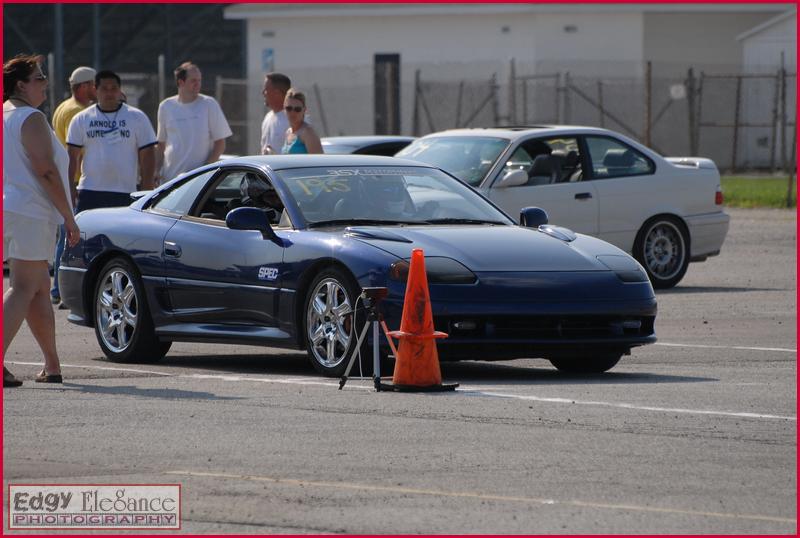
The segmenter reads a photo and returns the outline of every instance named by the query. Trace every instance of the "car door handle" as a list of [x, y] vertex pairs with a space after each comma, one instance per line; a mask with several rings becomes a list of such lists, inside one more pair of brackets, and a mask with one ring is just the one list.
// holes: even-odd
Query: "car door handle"
[[180, 246], [173, 242], [169, 241], [164, 241], [164, 252], [166, 256], [175, 257], [180, 257], [182, 252]]
[[592, 194], [589, 192], [585, 192], [581, 193], [575, 193], [574, 198], [579, 200], [584, 199], [588, 199], [592, 198]]

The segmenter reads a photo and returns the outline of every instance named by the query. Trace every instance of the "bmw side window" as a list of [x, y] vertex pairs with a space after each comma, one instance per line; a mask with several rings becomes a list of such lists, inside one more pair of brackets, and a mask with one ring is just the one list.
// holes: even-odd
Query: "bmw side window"
[[182, 182], [165, 193], [161, 193], [158, 199], [149, 207], [155, 211], [178, 215], [186, 215], [189, 211], [193, 203], [208, 181], [218, 170], [215, 169], [201, 174]]
[[608, 137], [595, 137], [587, 136], [585, 140], [591, 160], [593, 171], [593, 178], [598, 179], [651, 174], [655, 171], [654, 163], [647, 157], [638, 151], [623, 143]]
[[573, 137], [543, 140], [539, 139], [527, 140], [516, 149], [505, 165], [503, 175], [510, 171], [519, 169], [528, 172], [528, 182], [521, 186], [535, 186], [577, 181], [581, 181], [583, 176], [580, 161], [580, 154], [577, 139]]
[[561, 137], [544, 141], [550, 149], [549, 157], [555, 178], [553, 182], [557, 183], [561, 183], [582, 181], [584, 177], [581, 163], [582, 157], [579, 144], [577, 138], [573, 137]]

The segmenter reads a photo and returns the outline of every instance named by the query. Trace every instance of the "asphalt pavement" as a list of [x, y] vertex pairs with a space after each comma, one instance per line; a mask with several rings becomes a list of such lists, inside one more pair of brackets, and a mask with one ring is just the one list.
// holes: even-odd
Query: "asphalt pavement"
[[731, 210], [731, 229], [721, 255], [692, 266], [677, 288], [658, 293], [657, 344], [636, 349], [607, 374], [583, 376], [560, 374], [544, 360], [442, 364], [444, 379], [461, 384], [455, 393], [425, 394], [375, 393], [369, 381], [351, 380], [342, 392], [336, 380], [318, 377], [302, 353], [234, 345], [175, 344], [165, 360], [156, 364], [113, 364], [103, 358], [92, 330], [66, 323], [66, 311], [56, 311], [58, 341], [65, 384], [43, 386], [32, 382], [42, 358], [25, 325], [7, 353], [6, 365], [26, 382], [21, 388], [3, 390], [3, 486], [13, 483], [174, 483], [182, 485], [182, 532], [197, 533], [662, 533], [797, 533], [796, 212], [785, 210]]

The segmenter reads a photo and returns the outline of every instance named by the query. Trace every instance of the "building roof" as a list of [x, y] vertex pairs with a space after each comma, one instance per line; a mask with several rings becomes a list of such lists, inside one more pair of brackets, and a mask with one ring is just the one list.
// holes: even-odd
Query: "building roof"
[[796, 9], [790, 9], [785, 12], [762, 23], [742, 33], [737, 36], [737, 41], [741, 41], [749, 38], [768, 29], [789, 18], [796, 17], [797, 13]]
[[755, 3], [671, 3], [637, 4], [630, 3], [604, 4], [513, 4], [493, 3], [489, 4], [441, 3], [413, 4], [378, 3], [354, 3], [332, 4], [306, 3], [236, 4], [226, 8], [224, 12], [225, 19], [280, 18], [296, 18], [341, 16], [346, 17], [363, 16], [457, 14], [575, 13], [584, 12], [602, 13], [629, 12], [656, 13], [709, 12], [751, 12], [784, 11], [788, 5], [784, 3]]

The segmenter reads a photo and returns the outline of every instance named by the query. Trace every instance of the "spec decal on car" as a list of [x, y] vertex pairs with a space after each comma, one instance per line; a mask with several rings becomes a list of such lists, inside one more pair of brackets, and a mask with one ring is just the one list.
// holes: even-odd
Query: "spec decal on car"
[[273, 267], [259, 267], [258, 278], [261, 280], [276, 280], [278, 276], [278, 269]]

